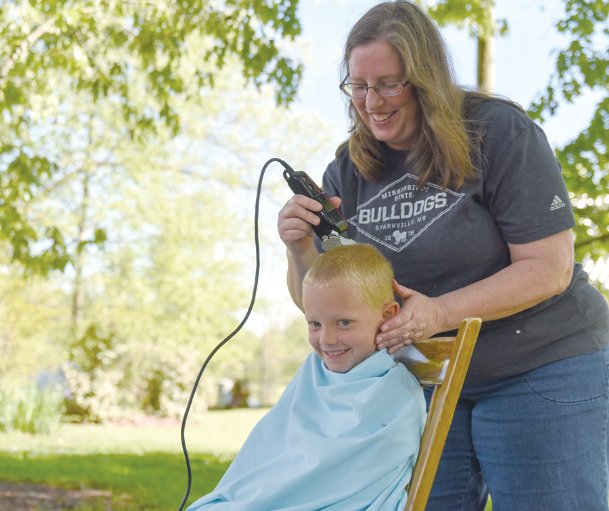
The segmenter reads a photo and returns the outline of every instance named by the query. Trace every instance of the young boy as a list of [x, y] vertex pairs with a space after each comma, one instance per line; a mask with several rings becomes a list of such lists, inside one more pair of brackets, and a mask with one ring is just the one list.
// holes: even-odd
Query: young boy
[[381, 323], [399, 310], [392, 288], [393, 272], [387, 260], [372, 246], [360, 244], [335, 248], [321, 255], [309, 270], [303, 282], [303, 306], [309, 330], [309, 341], [315, 351], [305, 361], [277, 403], [255, 427], [215, 490], [192, 504], [187, 510], [240, 511], [357, 511], [402, 511], [406, 500], [404, 487], [410, 479], [425, 419], [425, 405], [422, 390], [414, 376], [384, 351], [376, 352], [374, 340]]

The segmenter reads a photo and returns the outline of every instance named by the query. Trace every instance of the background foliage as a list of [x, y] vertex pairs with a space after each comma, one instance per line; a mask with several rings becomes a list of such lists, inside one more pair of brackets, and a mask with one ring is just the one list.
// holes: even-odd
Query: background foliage
[[[330, 128], [314, 115], [288, 106], [299, 84], [303, 65], [292, 57], [291, 42], [300, 34], [296, 0], [149, 1], [87, 0], [0, 0], [0, 278], [0, 399], [20, 403], [14, 388], [42, 389], [59, 386], [66, 399], [67, 413], [78, 420], [103, 421], [128, 413], [180, 416], [197, 371], [208, 352], [239, 322], [250, 300], [254, 255], [251, 236], [256, 183], [264, 161], [276, 153], [301, 169], [322, 152], [326, 161], [333, 152], [326, 144]], [[565, 15], [557, 27], [568, 43], [556, 53], [556, 71], [529, 111], [541, 122], [584, 94], [594, 93], [599, 99], [589, 126], [577, 138], [557, 150], [577, 212], [577, 258], [606, 256], [609, 219], [607, 144], [609, 127], [607, 2], [588, 0], [565, 0]], [[263, 329], [251, 324], [219, 353], [194, 404], [201, 410], [215, 403], [220, 375], [245, 381], [258, 402], [271, 403], [309, 351], [301, 318], [284, 320], [272, 300], [259, 295], [255, 313], [268, 319]], [[430, 3], [430, 11], [441, 24], [457, 24], [475, 35], [503, 34], [509, 29], [508, 20], [494, 20], [491, 0], [444, 0]], [[286, 195], [282, 179], [270, 172], [264, 183], [262, 245], [271, 245], [277, 209]], [[0, 427], [13, 428], [16, 421], [5, 413]], [[36, 415], [55, 420], [42, 404]], [[280, 253], [266, 253], [270, 265]], [[270, 294], [285, 283], [273, 281]]]
[[[267, 1], [231, 0], [224, 2], [209, 2], [205, 0], [170, 1], [72, 0], [32, 0], [25, 2], [4, 0], [0, 16], [0, 106], [5, 125], [0, 134], [0, 162], [2, 171], [0, 211], [1, 237], [9, 241], [13, 259], [38, 272], [64, 268], [70, 259], [68, 240], [59, 226], [52, 224], [40, 226], [28, 214], [29, 206], [40, 192], [54, 186], [64, 167], [56, 154], [42, 152], [35, 139], [40, 110], [57, 93], [56, 83], [47, 76], [54, 71], [63, 89], [82, 96], [92, 104], [111, 102], [118, 111], [120, 130], [135, 140], [165, 124], [174, 135], [179, 131], [181, 111], [174, 99], [182, 101], [214, 86], [218, 75], [231, 60], [238, 60], [241, 70], [237, 75], [259, 87], [265, 83], [273, 84], [278, 103], [287, 103], [293, 98], [302, 71], [301, 67], [279, 51], [277, 40], [292, 39], [301, 32], [296, 13], [297, 1]], [[99, 242], [99, 234], [80, 241]]]
[[[324, 129], [316, 119], [298, 123], [298, 115], [282, 106], [293, 98], [302, 67], [279, 51], [279, 41], [292, 39], [301, 29], [295, 17], [296, 2], [129, 2], [69, 1], [3, 2], [0, 19], [0, 108], [5, 122], [0, 129], [0, 240], [3, 274], [0, 284], [0, 388], [10, 397], [10, 385], [24, 385], [44, 375], [66, 391], [67, 413], [79, 420], [101, 421], [131, 412], [178, 416], [182, 411], [203, 356], [237, 324], [248, 301], [252, 271], [251, 221], [261, 148], [302, 162], [323, 139]], [[213, 373], [241, 377], [257, 363], [261, 343], [256, 332], [243, 332], [252, 339], [221, 355], [197, 404], [202, 410], [216, 399]], [[268, 395], [289, 376], [288, 369], [266, 369], [258, 394]], [[272, 134], [307, 137], [298, 155]], [[273, 357], [282, 368], [282, 357], [293, 357], [279, 341]], [[272, 203], [277, 180], [269, 177], [266, 204]], [[305, 343], [293, 343], [300, 354], [309, 352]]]

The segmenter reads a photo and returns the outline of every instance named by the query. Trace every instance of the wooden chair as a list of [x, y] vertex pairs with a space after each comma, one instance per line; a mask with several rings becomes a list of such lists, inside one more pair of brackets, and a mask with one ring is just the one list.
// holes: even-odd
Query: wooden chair
[[401, 350], [397, 358], [406, 364], [423, 385], [435, 385], [421, 441], [420, 449], [411, 480], [407, 487], [408, 495], [405, 511], [424, 511], [433, 483], [446, 439], [469, 365], [482, 321], [477, 318], [466, 318], [461, 324], [456, 337], [444, 337], [432, 338], [416, 342], [408, 347]]

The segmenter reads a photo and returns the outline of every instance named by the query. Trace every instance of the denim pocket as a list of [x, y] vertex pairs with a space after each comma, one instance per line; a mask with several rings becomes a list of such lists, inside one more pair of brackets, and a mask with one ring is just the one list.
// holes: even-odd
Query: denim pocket
[[582, 403], [606, 396], [609, 391], [609, 373], [608, 368], [609, 354], [606, 349], [591, 353], [570, 357], [551, 363], [526, 373], [522, 377], [531, 390], [540, 397], [558, 403]]

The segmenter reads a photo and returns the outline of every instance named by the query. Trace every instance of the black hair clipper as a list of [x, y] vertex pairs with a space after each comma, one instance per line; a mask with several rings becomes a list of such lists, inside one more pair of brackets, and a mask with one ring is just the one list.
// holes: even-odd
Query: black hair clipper
[[321, 222], [317, 225], [311, 225], [317, 236], [321, 239], [322, 247], [326, 251], [337, 246], [353, 244], [356, 242], [348, 238], [348, 227], [345, 219], [337, 208], [335, 208], [329, 199], [309, 176], [304, 171], [294, 171], [289, 165], [282, 161], [284, 168], [283, 176], [294, 193], [303, 195], [311, 198], [319, 202], [323, 208], [318, 214]]

